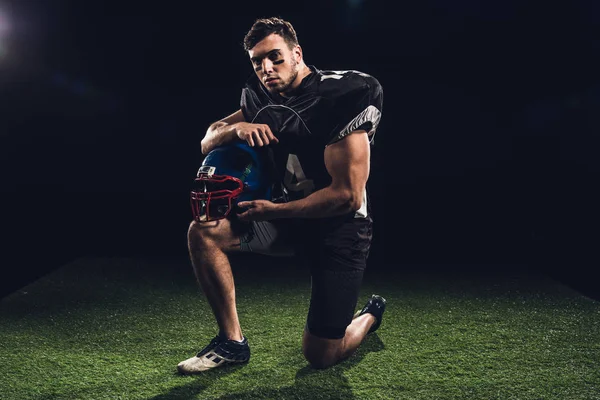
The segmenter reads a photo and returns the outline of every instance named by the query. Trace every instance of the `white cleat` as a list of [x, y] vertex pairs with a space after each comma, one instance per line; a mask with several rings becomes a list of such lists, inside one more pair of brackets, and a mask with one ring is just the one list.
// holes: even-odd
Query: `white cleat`
[[179, 373], [184, 374], [195, 374], [225, 365], [234, 364], [238, 364], [246, 362], [250, 359], [250, 350], [247, 338], [244, 337], [241, 342], [233, 340], [224, 340], [216, 336], [210, 343], [195, 356], [181, 362], [177, 366]]

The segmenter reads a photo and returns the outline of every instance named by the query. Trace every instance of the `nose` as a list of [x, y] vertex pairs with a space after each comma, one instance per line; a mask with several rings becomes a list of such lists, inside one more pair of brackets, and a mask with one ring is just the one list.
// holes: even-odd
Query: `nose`
[[273, 62], [267, 58], [266, 58], [262, 60], [262, 70], [265, 75], [268, 75], [272, 73], [273, 71]]

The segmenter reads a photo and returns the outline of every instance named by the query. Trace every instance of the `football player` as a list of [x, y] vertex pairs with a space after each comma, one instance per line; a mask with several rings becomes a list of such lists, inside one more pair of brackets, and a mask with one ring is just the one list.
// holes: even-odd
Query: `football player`
[[[338, 71], [321, 70], [306, 64], [293, 25], [279, 18], [257, 19], [244, 38], [244, 46], [254, 71], [241, 92], [240, 110], [210, 125], [201, 143], [202, 154], [207, 154], [230, 143], [243, 142], [253, 149], [268, 148], [272, 171], [276, 184], [269, 198], [247, 199], [238, 203], [238, 212], [216, 219], [199, 216], [204, 208], [196, 207], [196, 216], [188, 231], [189, 254], [195, 273], [215, 316], [219, 331], [210, 343], [195, 356], [178, 364], [180, 373], [191, 374], [224, 365], [249, 361], [250, 355], [249, 343], [242, 331], [237, 314], [234, 282], [227, 254], [234, 252], [253, 252], [275, 255], [299, 255], [307, 258], [311, 275], [311, 298], [302, 341], [303, 353], [308, 362], [316, 368], [327, 368], [350, 356], [368, 334], [379, 328], [385, 308], [385, 298], [374, 294], [359, 311], [355, 311], [372, 238], [372, 222], [367, 186], [370, 170], [370, 148], [381, 117], [383, 96], [381, 84], [373, 76], [356, 70]], [[199, 197], [205, 206], [210, 196]]]

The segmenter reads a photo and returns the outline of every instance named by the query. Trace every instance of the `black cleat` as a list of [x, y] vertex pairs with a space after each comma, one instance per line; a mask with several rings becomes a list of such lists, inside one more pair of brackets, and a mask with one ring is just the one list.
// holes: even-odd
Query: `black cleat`
[[230, 364], [243, 363], [249, 361], [250, 357], [250, 350], [246, 336], [240, 343], [239, 341], [222, 339], [217, 335], [210, 343], [195, 356], [181, 362], [177, 367], [180, 374], [196, 374], [214, 368]]
[[373, 294], [362, 309], [355, 314], [354, 317], [355, 318], [366, 313], [369, 313], [375, 316], [376, 321], [371, 327], [367, 333], [372, 333], [378, 329], [380, 325], [382, 320], [382, 316], [385, 310], [386, 300], [382, 297], [378, 295]]

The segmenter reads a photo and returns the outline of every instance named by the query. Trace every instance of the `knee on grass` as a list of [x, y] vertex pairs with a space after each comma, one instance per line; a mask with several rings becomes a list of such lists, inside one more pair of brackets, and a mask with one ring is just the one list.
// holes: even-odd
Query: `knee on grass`
[[335, 365], [338, 361], [337, 357], [335, 357], [325, 354], [319, 354], [308, 352], [304, 349], [304, 356], [310, 365], [312, 367], [316, 369], [325, 369]]
[[332, 366], [339, 362], [341, 358], [343, 339], [328, 339], [315, 336], [305, 331], [302, 349], [305, 358], [313, 368], [320, 369], [324, 369]]

